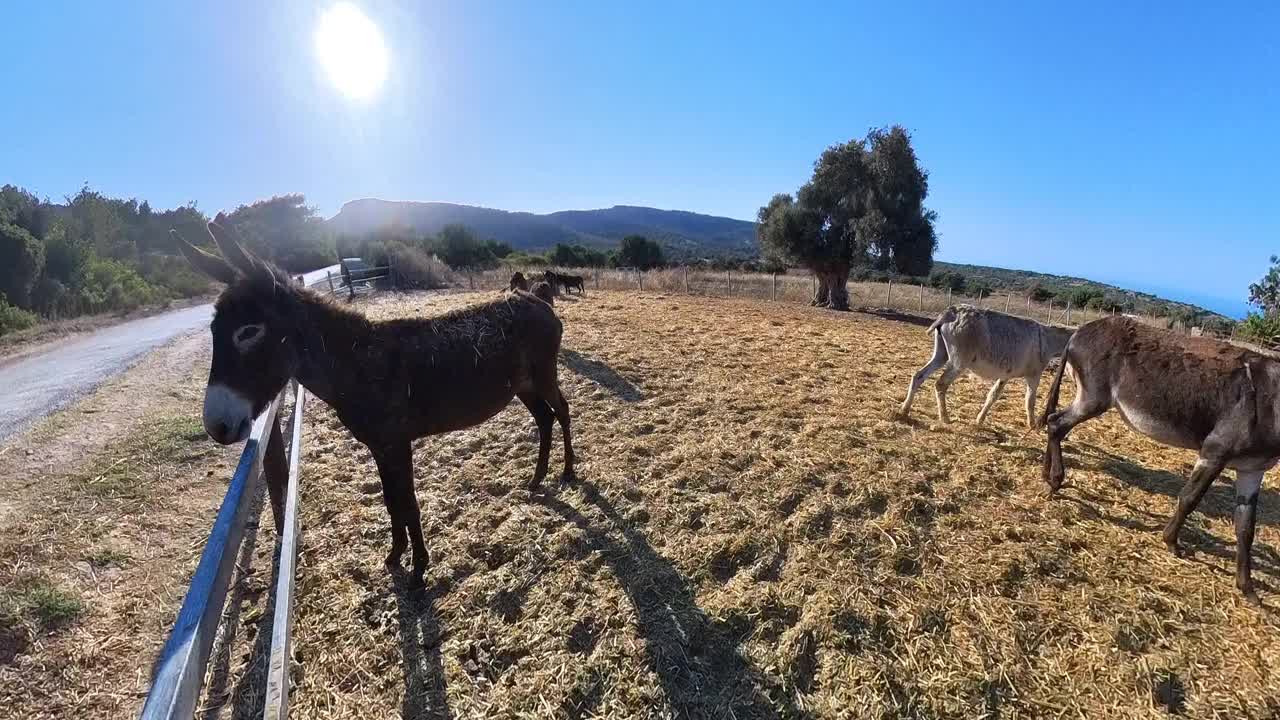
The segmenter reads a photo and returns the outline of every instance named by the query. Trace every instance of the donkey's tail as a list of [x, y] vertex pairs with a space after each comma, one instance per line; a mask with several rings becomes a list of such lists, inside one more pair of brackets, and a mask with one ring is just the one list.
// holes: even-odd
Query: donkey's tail
[[1056, 412], [1059, 401], [1060, 390], [1065, 370], [1068, 362], [1070, 346], [1070, 342], [1059, 359], [1059, 364], [1049, 391], [1044, 409], [1039, 418], [1039, 426], [1042, 428], [1046, 427], [1049, 416]]
[[927, 329], [927, 334], [932, 334], [940, 328], [943, 324], [956, 320], [956, 310], [954, 306], [948, 306]]

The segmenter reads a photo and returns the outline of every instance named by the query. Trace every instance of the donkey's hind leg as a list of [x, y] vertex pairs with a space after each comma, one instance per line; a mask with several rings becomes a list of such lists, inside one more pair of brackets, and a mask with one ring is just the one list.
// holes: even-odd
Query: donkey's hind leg
[[539, 446], [538, 457], [534, 475], [528, 486], [529, 490], [536, 490], [545, 478], [548, 468], [552, 425], [555, 413], [537, 393], [531, 392], [521, 392], [516, 395], [530, 411], [535, 420], [539, 434]]
[[987, 397], [976, 419], [975, 424], [980, 426], [984, 424], [992, 406], [998, 399], [1007, 383], [1006, 379], [999, 379], [994, 382], [990, 389]]
[[550, 372], [550, 377], [543, 380], [538, 386], [537, 393], [552, 410], [562, 430], [562, 436], [564, 447], [564, 467], [562, 479], [569, 482], [574, 476], [575, 453], [572, 446], [570, 409], [567, 401], [559, 387], [554, 365]]

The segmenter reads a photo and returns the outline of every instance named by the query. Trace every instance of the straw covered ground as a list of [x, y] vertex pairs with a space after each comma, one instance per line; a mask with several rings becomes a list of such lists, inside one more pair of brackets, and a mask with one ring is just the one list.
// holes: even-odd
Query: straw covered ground
[[[1195, 555], [1182, 561], [1165, 552], [1158, 535], [1194, 457], [1135, 436], [1112, 415], [1079, 428], [1068, 443], [1069, 487], [1049, 501], [1038, 478], [1043, 436], [1025, 432], [1017, 388], [999, 403], [987, 430], [970, 425], [987, 388], [971, 379], [952, 390], [954, 425], [938, 426], [928, 392], [908, 422], [891, 418], [910, 375], [930, 354], [922, 325], [873, 315], [828, 313], [790, 304], [637, 293], [590, 292], [556, 304], [566, 328], [559, 377], [572, 408], [579, 480], [526, 493], [536, 454], [534, 423], [518, 402], [476, 429], [421, 441], [415, 453], [417, 488], [432, 557], [427, 593], [412, 597], [380, 563], [390, 540], [373, 461], [320, 402], [312, 406], [304, 443], [302, 546], [292, 704], [299, 717], [903, 718], [1130, 717], [1274, 717], [1280, 710], [1278, 599], [1280, 574], [1278, 497], [1266, 489], [1255, 555], [1265, 609], [1247, 607], [1232, 586], [1231, 488], [1215, 487], [1183, 535]], [[435, 314], [494, 294], [386, 296], [366, 306], [375, 317]], [[561, 466], [558, 429], [551, 468]]]

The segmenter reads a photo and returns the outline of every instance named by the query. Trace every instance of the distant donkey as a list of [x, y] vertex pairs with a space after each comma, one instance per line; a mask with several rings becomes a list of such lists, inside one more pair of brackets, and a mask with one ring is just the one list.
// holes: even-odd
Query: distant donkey
[[549, 284], [544, 281], [539, 281], [532, 284], [531, 292], [534, 296], [544, 301], [549, 305], [554, 305], [554, 293]]
[[516, 271], [511, 277], [508, 289], [512, 291], [517, 290], [529, 291], [529, 282], [522, 272]]
[[[1066, 349], [1064, 360], [1053, 382], [1042, 418], [1048, 435], [1042, 474], [1052, 493], [1059, 489], [1065, 476], [1061, 444], [1074, 427], [1115, 407], [1128, 426], [1165, 445], [1196, 450], [1200, 455], [1179, 496], [1177, 508], [1162, 534], [1169, 551], [1181, 557], [1178, 537], [1187, 515], [1197, 507], [1210, 486], [1224, 468], [1235, 469], [1236, 586], [1249, 602], [1257, 602], [1251, 579], [1251, 549], [1254, 537], [1258, 497], [1265, 471], [1280, 462], [1280, 361], [1218, 340], [1174, 335], [1123, 317], [1111, 317], [1088, 323], [1076, 332]], [[1071, 406], [1056, 412], [1063, 374], [1068, 367], [1075, 378], [1076, 394]]]
[[407, 543], [413, 545], [411, 587], [421, 587], [428, 560], [414, 485], [411, 442], [418, 438], [472, 427], [496, 415], [516, 396], [529, 408], [539, 430], [539, 455], [529, 489], [537, 489], [547, 473], [553, 421], [558, 420], [563, 433], [565, 477], [573, 475], [569, 406], [558, 386], [557, 361], [563, 325], [547, 304], [520, 290], [497, 300], [436, 317], [371, 321], [358, 312], [336, 306], [320, 295], [291, 283], [288, 276], [244, 250], [221, 214], [207, 226], [223, 258], [205, 252], [178, 238], [181, 250], [194, 267], [228, 286], [217, 300], [212, 324], [213, 356], [203, 409], [204, 428], [218, 443], [229, 444], [246, 439], [253, 421], [292, 377], [331, 406], [355, 438], [367, 446], [376, 462], [392, 527], [388, 567], [398, 567]]
[[939, 418], [944, 424], [950, 421], [946, 405], [946, 394], [949, 387], [966, 370], [994, 383], [976, 419], [978, 425], [982, 425], [1009, 379], [1022, 378], [1026, 384], [1025, 402], [1028, 428], [1036, 427], [1035, 405], [1038, 387], [1042, 374], [1053, 358], [1061, 355], [1073, 331], [1069, 329], [1043, 325], [1034, 321], [967, 305], [955, 305], [947, 308], [927, 330], [934, 336], [934, 354], [930, 361], [914, 374], [899, 413], [904, 417], [908, 416], [916, 392], [928, 376], [940, 368], [945, 370], [934, 386]]

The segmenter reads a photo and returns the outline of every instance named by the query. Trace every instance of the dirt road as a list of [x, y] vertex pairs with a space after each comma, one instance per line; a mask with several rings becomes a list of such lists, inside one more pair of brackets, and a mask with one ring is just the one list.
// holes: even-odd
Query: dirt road
[[[149, 351], [182, 334], [205, 329], [211, 317], [212, 305], [205, 304], [113, 326], [72, 340], [52, 344], [47, 351], [34, 353], [10, 364], [0, 366], [0, 441], [4, 441], [50, 413], [62, 408], [91, 391], [105, 381], [130, 367]], [[305, 274], [307, 283], [312, 284], [324, 278], [326, 271], [337, 271], [335, 266]]]

